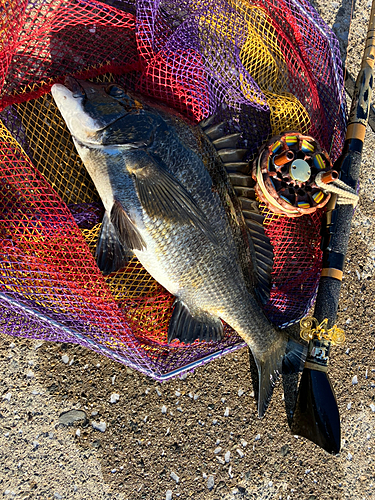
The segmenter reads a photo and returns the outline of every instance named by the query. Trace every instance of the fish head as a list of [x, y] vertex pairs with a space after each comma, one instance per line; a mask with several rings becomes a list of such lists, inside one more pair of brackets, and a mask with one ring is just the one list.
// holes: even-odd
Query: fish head
[[108, 133], [107, 129], [130, 113], [139, 110], [140, 104], [136, 100], [126, 93], [124, 89], [116, 84], [104, 85], [100, 85], [85, 81], [77, 80], [68, 76], [65, 80], [65, 85], [55, 83], [52, 87], [51, 92], [57, 106], [70, 132], [75, 140], [83, 144], [101, 145], [105, 143]]

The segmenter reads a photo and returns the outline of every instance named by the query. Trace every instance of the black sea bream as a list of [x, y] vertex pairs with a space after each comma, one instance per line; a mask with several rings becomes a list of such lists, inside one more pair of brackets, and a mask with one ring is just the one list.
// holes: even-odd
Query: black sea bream
[[72, 136], [77, 150], [95, 184], [106, 210], [98, 242], [96, 255], [98, 267], [107, 275], [123, 267], [129, 255], [134, 254], [149, 273], [176, 298], [168, 333], [169, 342], [175, 338], [192, 343], [195, 339], [208, 340], [220, 340], [223, 330], [221, 319], [232, 327], [248, 344], [256, 361], [259, 375], [258, 413], [262, 417], [267, 406], [275, 379], [280, 371], [287, 342], [286, 336], [272, 325], [264, 315], [255, 297], [254, 248], [248, 242], [246, 227], [223, 164], [215, 148], [199, 126], [192, 125], [178, 114], [163, 106], [129, 94], [117, 85], [101, 86], [68, 78], [66, 85], [54, 84], [51, 92]]

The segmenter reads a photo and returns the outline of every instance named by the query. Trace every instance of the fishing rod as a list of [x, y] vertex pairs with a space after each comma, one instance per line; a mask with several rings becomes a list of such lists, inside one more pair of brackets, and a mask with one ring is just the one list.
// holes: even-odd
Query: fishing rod
[[[301, 322], [301, 337], [309, 341], [308, 354], [301, 378], [291, 429], [292, 433], [309, 439], [330, 453], [337, 454], [340, 450], [341, 433], [340, 426], [340, 416], [333, 388], [327, 372], [331, 345], [341, 343], [343, 339], [343, 331], [335, 326], [345, 257], [348, 245], [351, 222], [354, 210], [352, 204], [342, 204], [339, 194], [333, 194], [327, 207], [322, 243], [323, 255], [323, 267], [319, 284], [313, 318], [304, 318]], [[348, 187], [351, 193], [356, 192], [360, 171], [362, 152], [371, 103], [373, 80], [373, 71], [375, 59], [375, 0], [373, 0], [362, 63], [356, 82], [349, 117], [345, 141], [342, 153], [333, 168], [340, 173], [340, 180]]]

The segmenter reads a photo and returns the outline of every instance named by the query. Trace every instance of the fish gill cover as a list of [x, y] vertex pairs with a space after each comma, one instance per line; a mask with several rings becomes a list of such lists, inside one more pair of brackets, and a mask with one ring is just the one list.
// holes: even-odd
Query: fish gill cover
[[[243, 132], [240, 147], [247, 148], [249, 161], [267, 139], [288, 129], [314, 136], [334, 161], [342, 149], [346, 125], [346, 106], [338, 45], [333, 33], [305, 0], [194, 0], [190, 1], [60, 0], [9, 0], [2, 4], [0, 14], [0, 181], [1, 185], [0, 212], [0, 326], [3, 333], [24, 337], [79, 343], [133, 367], [155, 378], [165, 378], [244, 345], [242, 339], [228, 327], [222, 342], [167, 343], [167, 330], [174, 299], [133, 259], [124, 270], [104, 277], [93, 260], [103, 212], [98, 194], [77, 153], [65, 124], [50, 94], [52, 84], [64, 81], [65, 76], [119, 83], [129, 89], [162, 101], [196, 123], [215, 113], [217, 121], [225, 120], [228, 133]], [[275, 254], [270, 300], [263, 308], [268, 318], [278, 326], [288, 326], [304, 316], [313, 303], [321, 271], [320, 230], [322, 210], [294, 219], [274, 215], [260, 205]]]

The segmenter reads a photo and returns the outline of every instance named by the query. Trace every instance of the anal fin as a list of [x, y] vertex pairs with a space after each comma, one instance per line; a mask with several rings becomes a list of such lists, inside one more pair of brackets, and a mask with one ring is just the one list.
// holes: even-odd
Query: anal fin
[[203, 311], [198, 311], [193, 315], [185, 304], [181, 301], [177, 299], [175, 303], [168, 330], [168, 343], [175, 339], [187, 344], [193, 343], [195, 340], [206, 341], [221, 341], [223, 334], [223, 326], [221, 320], [217, 317]]
[[132, 256], [132, 252], [121, 243], [116, 230], [109, 217], [107, 212], [105, 212], [97, 244], [95, 257], [99, 269], [106, 275], [113, 273], [125, 266]]

